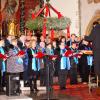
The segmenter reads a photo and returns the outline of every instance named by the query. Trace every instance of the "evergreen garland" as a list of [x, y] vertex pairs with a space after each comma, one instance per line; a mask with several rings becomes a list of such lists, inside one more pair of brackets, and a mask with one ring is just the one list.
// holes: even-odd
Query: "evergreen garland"
[[[50, 29], [58, 30], [62, 30], [66, 29], [67, 26], [71, 24], [71, 22], [69, 18], [63, 17], [59, 19], [56, 17], [50, 17], [52, 18], [47, 18], [47, 20], [46, 24], [47, 30], [52, 30]], [[42, 30], [43, 26], [43, 22], [44, 18], [42, 17], [37, 17], [37, 18], [33, 20], [31, 19], [27, 21], [25, 27], [31, 30]]]

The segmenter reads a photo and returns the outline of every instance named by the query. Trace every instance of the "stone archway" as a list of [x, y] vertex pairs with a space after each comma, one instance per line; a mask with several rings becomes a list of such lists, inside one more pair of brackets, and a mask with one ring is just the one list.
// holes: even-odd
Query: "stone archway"
[[100, 10], [97, 10], [95, 13], [95, 14], [90, 21], [86, 29], [86, 33], [85, 31], [86, 35], [89, 35], [91, 32], [93, 25], [94, 22], [98, 20], [99, 20], [99, 24], [100, 22]]

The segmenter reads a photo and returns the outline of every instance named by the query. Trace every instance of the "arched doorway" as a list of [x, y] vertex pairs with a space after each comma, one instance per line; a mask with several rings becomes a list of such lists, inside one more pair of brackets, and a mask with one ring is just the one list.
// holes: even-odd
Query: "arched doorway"
[[86, 29], [86, 33], [85, 31], [86, 35], [89, 35], [91, 32], [93, 25], [94, 22], [99, 20], [99, 24], [100, 22], [100, 10], [97, 10], [95, 13], [95, 14], [90, 21]]

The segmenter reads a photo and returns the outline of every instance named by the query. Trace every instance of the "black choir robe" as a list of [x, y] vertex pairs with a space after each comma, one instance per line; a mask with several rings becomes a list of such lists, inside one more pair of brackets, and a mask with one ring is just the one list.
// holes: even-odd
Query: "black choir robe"
[[100, 79], [100, 24], [99, 24], [95, 26], [92, 30], [90, 35], [85, 37], [85, 40], [90, 41], [92, 41], [93, 47], [92, 45], [93, 49], [94, 61], [94, 68], [95, 72], [99, 77]]

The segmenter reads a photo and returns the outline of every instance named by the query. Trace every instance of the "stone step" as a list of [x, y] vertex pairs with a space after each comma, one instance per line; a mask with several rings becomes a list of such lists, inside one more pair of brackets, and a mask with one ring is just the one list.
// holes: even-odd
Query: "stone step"
[[[21, 87], [24, 87], [24, 81], [22, 79], [20, 82]], [[37, 86], [40, 86], [40, 80], [37, 80]]]
[[[22, 79], [20, 82], [22, 92], [23, 91], [28, 91], [29, 90], [30, 92], [30, 87], [24, 87], [24, 81]], [[46, 89], [46, 87], [41, 87], [40, 84], [40, 80], [37, 81], [37, 86], [38, 90], [40, 90], [45, 91]]]
[[[21, 87], [20, 89], [23, 91], [30, 91], [30, 87]], [[37, 87], [38, 90], [42, 91], [46, 91], [46, 87]]]
[[20, 96], [11, 96], [1, 95], [0, 98], [0, 100], [33, 100], [33, 99], [27, 96], [22, 95]]
[[[30, 91], [30, 87], [24, 87], [24, 81], [22, 79], [20, 82], [21, 87], [19, 88], [23, 91]], [[40, 86], [40, 80], [38, 80], [37, 83], [37, 89], [40, 91], [46, 91], [46, 87], [44, 86]], [[3, 89], [6, 90], [6, 87]]]

